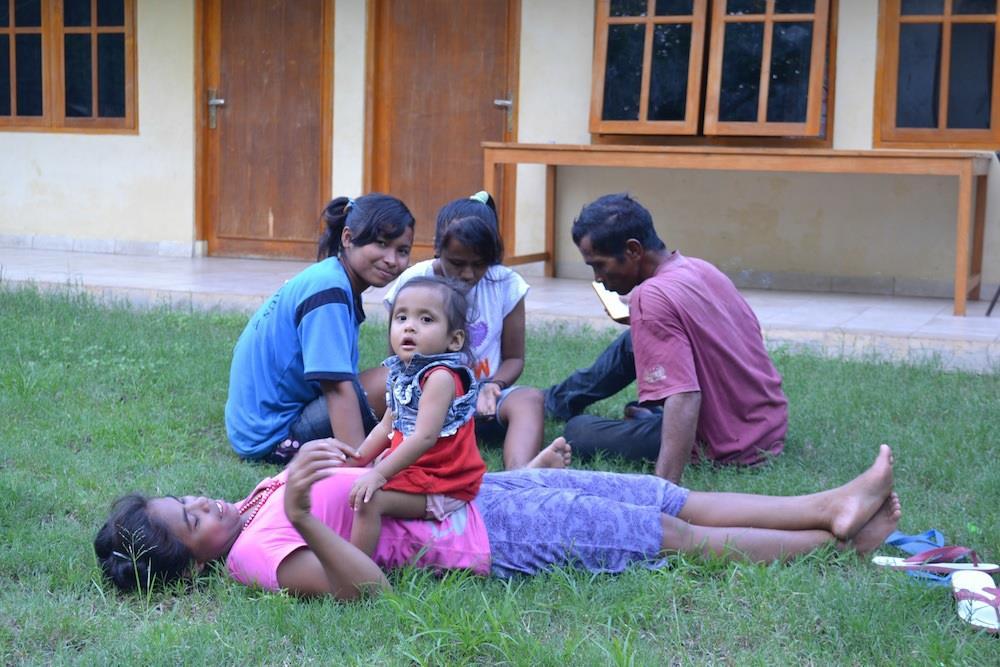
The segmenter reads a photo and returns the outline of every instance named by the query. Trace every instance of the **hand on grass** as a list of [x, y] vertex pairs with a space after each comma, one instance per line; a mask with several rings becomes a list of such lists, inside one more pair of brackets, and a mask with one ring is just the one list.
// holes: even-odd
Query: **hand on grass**
[[376, 470], [372, 469], [357, 479], [352, 487], [349, 497], [349, 505], [357, 512], [363, 503], [369, 502], [375, 492], [382, 488], [387, 482], [386, 478]]

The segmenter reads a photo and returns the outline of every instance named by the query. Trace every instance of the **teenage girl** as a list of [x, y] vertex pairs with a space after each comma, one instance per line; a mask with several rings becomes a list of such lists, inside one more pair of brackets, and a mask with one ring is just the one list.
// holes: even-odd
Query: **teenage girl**
[[544, 397], [541, 391], [534, 388], [515, 385], [523, 370], [525, 358], [525, 297], [529, 286], [518, 274], [501, 264], [503, 253], [494, 201], [485, 191], [471, 197], [455, 200], [443, 206], [437, 217], [435, 239], [435, 259], [419, 262], [404, 272], [386, 295], [385, 302], [389, 306], [400, 287], [415, 276], [435, 275], [461, 280], [468, 288], [468, 329], [475, 373], [481, 385], [476, 414], [477, 430], [481, 437], [502, 436], [504, 465], [508, 470], [528, 466], [561, 467], [565, 464], [562, 456], [554, 455], [549, 448], [539, 454], [543, 436]]
[[384, 410], [384, 374], [380, 368], [359, 373], [358, 330], [365, 318], [360, 294], [370, 286], [383, 287], [408, 267], [415, 220], [402, 201], [384, 194], [371, 194], [352, 199], [343, 196], [328, 203], [320, 216], [327, 229], [319, 245], [317, 262], [284, 284], [251, 318], [234, 347], [225, 417], [228, 437], [235, 451], [244, 458], [284, 464], [297, 452], [298, 443], [333, 436], [352, 446], [359, 446]]
[[398, 290], [391, 311], [389, 342], [394, 355], [383, 363], [388, 368], [387, 393], [388, 405], [383, 418], [365, 440], [352, 463], [363, 467], [388, 449], [389, 453], [357, 479], [350, 491], [349, 503], [355, 511], [350, 542], [371, 557], [381, 534], [381, 517], [443, 519], [475, 498], [486, 470], [477, 446], [473, 418], [478, 390], [471, 370], [467, 365], [466, 300], [459, 286], [437, 277], [416, 277]]

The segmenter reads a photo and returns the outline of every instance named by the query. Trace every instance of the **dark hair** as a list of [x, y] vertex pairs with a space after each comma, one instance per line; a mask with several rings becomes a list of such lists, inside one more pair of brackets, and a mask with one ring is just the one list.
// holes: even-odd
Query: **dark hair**
[[585, 206], [572, 225], [572, 239], [577, 246], [583, 238], [588, 237], [592, 248], [599, 253], [619, 258], [623, 256], [627, 240], [633, 238], [639, 241], [645, 250], [665, 250], [666, 246], [656, 233], [650, 212], [627, 193], [605, 195]]
[[462, 329], [465, 333], [463, 348], [458, 351], [466, 356], [467, 361], [471, 361], [470, 338], [467, 328], [467, 317], [468, 303], [466, 295], [467, 287], [459, 281], [450, 278], [431, 275], [432, 276], [416, 276], [401, 285], [397, 291], [390, 310], [390, 327], [396, 303], [403, 292], [408, 289], [415, 287], [429, 287], [438, 291], [442, 297], [445, 315], [449, 332]]
[[194, 558], [191, 551], [160, 522], [153, 520], [148, 513], [149, 498], [133, 493], [120, 498], [113, 503], [110, 516], [98, 532], [94, 542], [94, 550], [104, 576], [120, 590], [127, 593], [136, 590], [146, 591], [156, 585], [165, 585], [188, 576]]
[[470, 249], [490, 266], [501, 263], [503, 258], [503, 246], [500, 236], [495, 203], [491, 195], [483, 191], [473, 196], [452, 201], [444, 205], [437, 215], [434, 246], [436, 255], [440, 256], [441, 251], [453, 240]]
[[414, 228], [415, 222], [413, 215], [402, 201], [392, 196], [378, 193], [371, 193], [354, 199], [339, 197], [330, 201], [321, 212], [320, 219], [326, 228], [318, 246], [317, 261], [338, 255], [342, 249], [341, 244], [342, 233], [345, 226], [352, 231], [352, 244], [359, 246], [364, 246], [382, 238], [389, 240], [397, 238], [404, 233], [407, 228]]

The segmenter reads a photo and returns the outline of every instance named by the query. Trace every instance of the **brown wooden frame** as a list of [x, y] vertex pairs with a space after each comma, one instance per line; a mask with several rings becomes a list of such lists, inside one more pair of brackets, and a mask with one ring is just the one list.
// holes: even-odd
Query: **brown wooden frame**
[[[652, 25], [681, 22], [676, 17], [652, 15], [655, 0], [651, 0], [645, 17], [609, 17], [609, 0], [595, 0], [595, 42], [591, 94], [590, 129], [595, 143], [620, 145], [626, 143], [693, 145], [760, 145], [761, 138], [773, 145], [828, 148], [832, 145], [838, 0], [817, 0], [814, 14], [774, 14], [774, 0], [767, 0], [767, 15], [729, 16], [725, 15], [725, 0], [713, 0], [711, 20], [704, 10], [707, 0], [695, 0], [694, 14], [703, 9], [700, 25], [696, 24], [700, 44], [696, 50], [695, 30], [692, 35], [692, 51], [688, 81], [688, 108], [684, 122], [642, 120], [647, 112]], [[778, 123], [763, 121], [751, 123], [722, 123], [717, 120], [725, 23], [732, 22], [761, 22], [766, 24], [760, 100], [760, 117], [766, 118], [770, 48], [770, 38], [774, 22], [803, 21], [814, 21], [814, 35], [806, 118], [805, 123]], [[601, 119], [608, 24], [646, 23], [647, 27], [640, 106], [640, 121], [605, 121]], [[826, 119], [823, 123], [823, 86], [826, 69]], [[703, 88], [705, 101], [703, 118], [698, 117]], [[707, 40], [706, 25], [711, 25], [711, 41]]]
[[[365, 192], [370, 192], [376, 179], [374, 164], [376, 147], [374, 141], [376, 130], [377, 105], [381, 102], [375, 96], [375, 77], [379, 75], [376, 51], [379, 47], [377, 37], [381, 28], [380, 21], [386, 21], [385, 9], [378, 0], [366, 0], [366, 32], [365, 127], [363, 165], [363, 188]], [[521, 0], [509, 0], [509, 9], [507, 19], [507, 50], [508, 54], [507, 87], [514, 105], [507, 115], [507, 124], [504, 139], [509, 142], [517, 142], [518, 120], [518, 103], [520, 55], [521, 11]], [[498, 204], [498, 214], [501, 219], [508, 217], [513, 219], [516, 207], [516, 167], [507, 167], [502, 170], [499, 191], [489, 190]], [[513, 225], [501, 226], [501, 238], [508, 258], [516, 246], [516, 230]], [[420, 246], [423, 251], [433, 250], [431, 246]], [[380, 174], [381, 180], [385, 181], [385, 174]], [[536, 260], [527, 261], [543, 261], [540, 255]]]
[[[967, 299], [979, 299], [981, 282], [987, 187], [987, 179], [993, 156], [986, 152], [851, 150], [653, 146], [618, 146], [498, 143], [484, 142], [484, 188], [488, 190], [495, 185], [499, 168], [520, 164], [540, 164], [546, 167], [546, 210], [544, 251], [535, 255], [507, 257], [508, 264], [545, 260], [546, 275], [552, 276], [554, 257], [554, 231], [556, 172], [558, 166], [589, 167], [610, 167], [728, 171], [861, 174], [887, 174], [954, 177], [958, 180], [955, 227], [954, 315], [965, 315]], [[516, 220], [509, 216], [501, 222], [501, 226], [516, 226]]]
[[[709, 58], [705, 110], [705, 135], [794, 136], [818, 137], [824, 130], [821, 124], [823, 82], [827, 59], [830, 0], [815, 0], [814, 12], [806, 14], [775, 14], [775, 0], [766, 0], [765, 15], [726, 15], [726, 0], [717, 0], [713, 5], [711, 44]], [[775, 24], [785, 22], [813, 22], [813, 39], [811, 55], [806, 120], [801, 123], [768, 122], [766, 118], [769, 88], [773, 28]], [[725, 32], [726, 26], [733, 23], [764, 23], [764, 29], [758, 105], [758, 120], [754, 122], [723, 122], [718, 119], [721, 85]]]
[[[693, 135], [698, 133], [702, 81], [703, 59], [706, 30], [706, 10], [707, 0], [693, 0], [692, 14], [688, 16], [655, 16], [655, 0], [649, 0], [646, 16], [610, 17], [610, 0], [598, 0], [595, 21], [595, 41], [589, 130], [596, 134], [664, 134]], [[685, 118], [681, 121], [647, 120], [651, 71], [650, 67], [655, 25], [691, 24], [692, 28], [689, 60]], [[645, 35], [639, 108], [639, 119], [635, 121], [607, 120], [602, 119], [608, 36], [609, 27], [613, 25], [631, 25], [640, 24], [645, 26]]]
[[[944, 0], [943, 14], [933, 15], [900, 15], [901, 0], [881, 0], [879, 10], [877, 73], [873, 142], [876, 147], [919, 148], [923, 147], [1000, 149], [1000, 5], [992, 21], [995, 26], [993, 72], [991, 104], [991, 129], [947, 129], [948, 79], [950, 65], [951, 25], [955, 23], [989, 23], [979, 15], [951, 15], [952, 0]], [[897, 128], [895, 124], [898, 86], [899, 28], [902, 23], [933, 23], [942, 25], [941, 58], [939, 82], [938, 128]]]
[[[195, 155], [197, 171], [195, 181], [195, 226], [198, 239], [206, 240], [207, 254], [212, 255], [223, 248], [212, 224], [218, 199], [218, 134], [208, 128], [207, 90], [220, 88], [218, 77], [221, 55], [218, 36], [221, 29], [221, 0], [195, 0], [195, 65], [194, 88], [195, 110]], [[334, 60], [333, 40], [335, 15], [332, 0], [323, 0], [323, 65], [321, 99], [323, 114], [321, 130], [320, 178], [322, 185], [322, 200], [330, 200], [332, 187], [333, 78]], [[255, 250], [261, 254], [268, 255], [288, 245], [290, 241], [261, 241]]]
[[[63, 0], [43, 0], [41, 4], [43, 25], [39, 28], [26, 28], [0, 27], [0, 34], [11, 34], [11, 62], [12, 74], [16, 63], [13, 35], [17, 33], [33, 33], [42, 35], [43, 115], [28, 117], [11, 115], [0, 117], [0, 131], [24, 131], [41, 132], [134, 134], [138, 132], [137, 103], [136, 0], [124, 0], [124, 26], [96, 26], [97, 0], [91, 0], [92, 25], [88, 27], [64, 27], [63, 22]], [[64, 34], [92, 34], [92, 94], [94, 117], [66, 117], [65, 111]], [[124, 33], [125, 49], [125, 116], [118, 118], [96, 116], [98, 108], [97, 34]], [[11, 94], [12, 112], [15, 107], [15, 76], [11, 75]], [[14, 0], [0, 0], [10, 4], [11, 24], [14, 19]]]

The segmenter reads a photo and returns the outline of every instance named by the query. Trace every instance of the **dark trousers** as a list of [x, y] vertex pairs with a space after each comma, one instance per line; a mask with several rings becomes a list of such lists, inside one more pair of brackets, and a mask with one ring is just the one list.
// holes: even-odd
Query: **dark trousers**
[[588, 458], [598, 452], [620, 455], [628, 459], [656, 459], [660, 445], [662, 413], [656, 409], [651, 416], [627, 420], [616, 419], [580, 414], [588, 405], [618, 393], [636, 379], [634, 355], [630, 330], [626, 330], [607, 347], [589, 367], [577, 370], [563, 381], [547, 389], [545, 393], [545, 411], [548, 416], [566, 421], [564, 436], [572, 445], [574, 457]]

